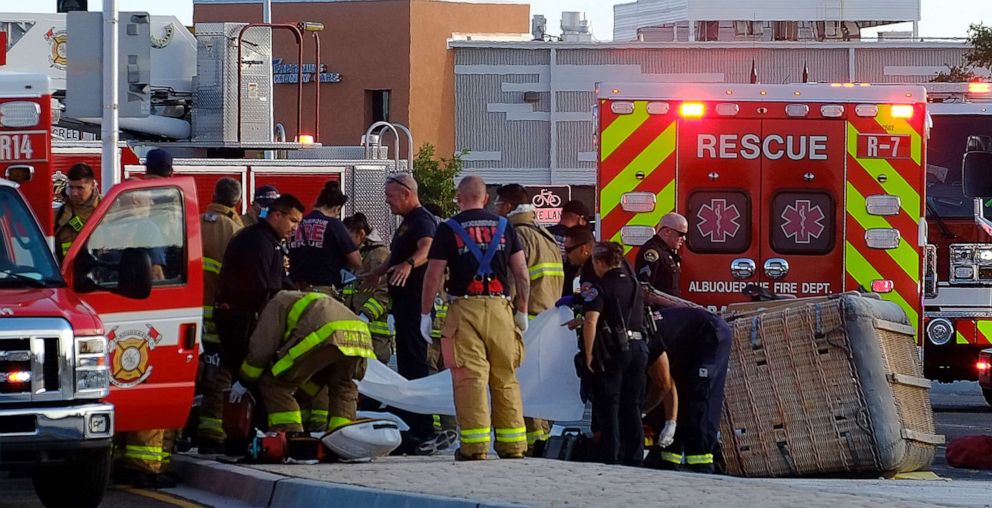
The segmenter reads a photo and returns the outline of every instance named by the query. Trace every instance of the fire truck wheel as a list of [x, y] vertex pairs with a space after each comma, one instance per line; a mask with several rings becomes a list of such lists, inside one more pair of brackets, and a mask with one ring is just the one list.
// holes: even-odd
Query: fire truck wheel
[[983, 394], [986, 401], [988, 405], [992, 406], [992, 388], [983, 388]]
[[109, 482], [111, 463], [111, 451], [107, 449], [81, 450], [70, 463], [64, 465], [37, 469], [32, 476], [32, 482], [36, 493], [43, 504], [48, 508], [65, 507], [94, 508], [100, 505]]

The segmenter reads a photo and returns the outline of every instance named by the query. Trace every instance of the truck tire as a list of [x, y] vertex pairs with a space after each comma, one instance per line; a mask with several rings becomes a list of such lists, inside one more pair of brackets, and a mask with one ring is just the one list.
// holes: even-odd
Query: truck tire
[[32, 476], [32, 482], [36, 493], [44, 506], [51, 508], [73, 507], [86, 508], [95, 508], [100, 505], [109, 482], [111, 465], [111, 452], [108, 448], [96, 450], [81, 450], [73, 461], [65, 465], [37, 469]]
[[983, 388], [982, 391], [985, 399], [988, 405], [992, 406], [992, 388]]

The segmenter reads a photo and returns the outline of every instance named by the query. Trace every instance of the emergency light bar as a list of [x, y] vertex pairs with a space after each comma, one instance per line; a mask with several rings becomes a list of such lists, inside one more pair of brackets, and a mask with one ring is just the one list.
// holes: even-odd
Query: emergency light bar
[[912, 105], [901, 104], [891, 105], [891, 113], [894, 118], [912, 118], [914, 113], [914, 109]]
[[680, 105], [679, 112], [681, 116], [687, 118], [699, 118], [703, 116], [705, 111], [705, 105], [700, 102], [685, 102]]
[[972, 82], [968, 84], [968, 93], [988, 93], [992, 92], [992, 84], [988, 83], [978, 82]]

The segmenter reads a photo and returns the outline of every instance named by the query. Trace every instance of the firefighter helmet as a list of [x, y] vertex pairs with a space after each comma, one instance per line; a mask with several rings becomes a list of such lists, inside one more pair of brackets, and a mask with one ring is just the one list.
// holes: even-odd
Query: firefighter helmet
[[394, 421], [379, 419], [360, 419], [353, 422], [339, 427], [323, 435], [320, 440], [344, 462], [366, 462], [378, 457], [387, 455], [399, 446], [402, 440], [398, 426]]

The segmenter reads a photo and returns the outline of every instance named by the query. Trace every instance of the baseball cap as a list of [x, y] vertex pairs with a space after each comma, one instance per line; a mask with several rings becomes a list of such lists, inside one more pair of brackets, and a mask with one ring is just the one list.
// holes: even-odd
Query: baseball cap
[[165, 150], [159, 149], [153, 149], [148, 152], [146, 156], [145, 163], [146, 170], [149, 174], [153, 174], [162, 176], [166, 176], [172, 174], [173, 162], [173, 158], [171, 154]]
[[592, 215], [588, 206], [580, 200], [572, 200], [565, 203], [562, 209], [562, 213], [570, 213], [590, 220]]
[[253, 198], [253, 202], [258, 203], [259, 206], [266, 207], [270, 205], [274, 200], [280, 197], [280, 193], [276, 187], [271, 185], [263, 185], [255, 190]]

